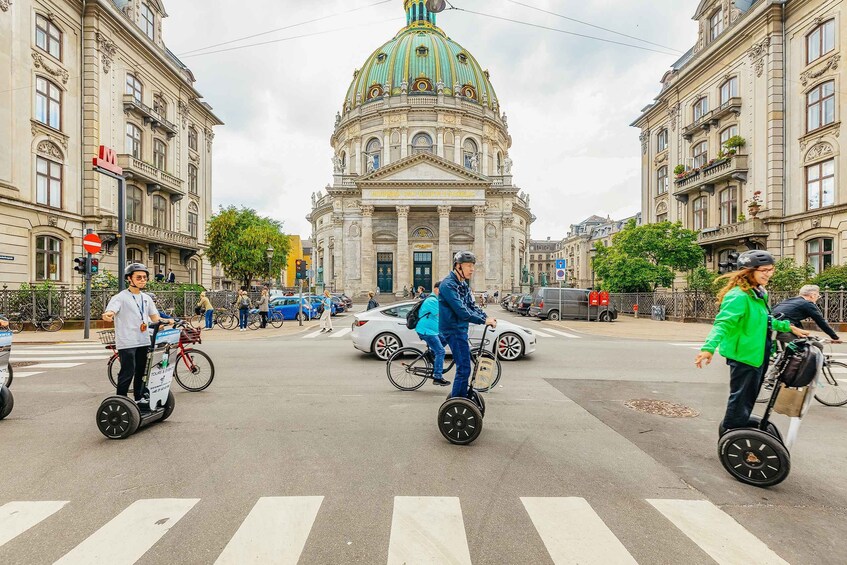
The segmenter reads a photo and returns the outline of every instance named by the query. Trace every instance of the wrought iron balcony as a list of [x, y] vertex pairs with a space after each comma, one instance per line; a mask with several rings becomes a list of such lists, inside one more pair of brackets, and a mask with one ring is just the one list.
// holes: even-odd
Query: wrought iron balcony
[[767, 237], [769, 232], [764, 222], [758, 218], [752, 218], [745, 221], [735, 223], [722, 226], [704, 229], [698, 235], [698, 243], [702, 245], [728, 242], [756, 238]]
[[152, 165], [134, 157], [129, 154], [118, 154], [118, 163], [124, 170], [126, 178], [135, 180], [146, 185], [148, 194], [158, 190], [160, 190], [170, 193], [172, 202], [176, 202], [185, 196], [185, 192], [183, 188], [184, 181], [175, 176], [157, 168]]
[[168, 140], [178, 134], [178, 130], [177, 126], [162, 116], [152, 108], [137, 99], [131, 94], [124, 94], [123, 98], [124, 112], [134, 112], [143, 118], [145, 124], [151, 124], [154, 128], [158, 128], [166, 132]]
[[714, 110], [712, 118], [718, 120], [723, 119], [731, 114], [739, 115], [740, 113], [742, 105], [742, 97], [736, 96], [730, 98]]

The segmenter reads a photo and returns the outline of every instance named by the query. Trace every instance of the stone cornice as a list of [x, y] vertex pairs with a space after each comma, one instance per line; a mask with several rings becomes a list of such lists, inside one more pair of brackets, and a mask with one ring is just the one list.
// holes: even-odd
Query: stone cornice
[[[357, 179], [356, 184], [360, 186], [366, 186], [389, 183], [394, 184], [413, 184], [417, 185], [440, 184], [448, 184], [452, 186], [490, 186], [492, 183], [490, 179], [479, 173], [468, 170], [444, 158], [428, 153], [420, 153], [415, 155], [411, 155], [391, 163]], [[414, 165], [420, 162], [428, 162], [442, 169], [465, 178], [460, 181], [421, 181], [417, 180], [399, 181], [382, 181], [384, 177]]]

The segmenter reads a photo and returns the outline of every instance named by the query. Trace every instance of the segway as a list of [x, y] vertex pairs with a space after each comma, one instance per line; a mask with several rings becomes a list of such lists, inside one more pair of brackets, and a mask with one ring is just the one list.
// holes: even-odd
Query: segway
[[178, 350], [178, 345], [181, 331], [177, 329], [160, 330], [161, 322], [150, 325], [151, 344], [149, 348], [144, 381], [144, 397], [140, 400], [134, 401], [125, 396], [112, 395], [103, 400], [97, 411], [96, 418], [98, 427], [102, 434], [110, 439], [124, 439], [137, 431], [139, 427], [146, 426], [154, 422], [166, 420], [172, 414], [175, 404], [175, 400], [170, 388], [175, 367], [174, 361]]
[[459, 445], [466, 445], [471, 443], [481, 434], [485, 412], [485, 402], [482, 395], [474, 389], [474, 385], [479, 381], [482, 389], [489, 389], [495, 378], [496, 359], [482, 355], [485, 343], [485, 334], [491, 326], [487, 326], [481, 339], [477, 359], [472, 372], [469, 384], [469, 397], [450, 397], [439, 407], [437, 424], [441, 433], [449, 442]]
[[8, 331], [0, 331], [0, 421], [11, 413], [14, 405], [14, 398], [7, 384], [11, 384], [10, 374], [11, 370], [10, 356], [12, 341], [12, 332]]
[[[751, 416], [748, 427], [725, 430], [721, 427], [718, 448], [719, 459], [728, 473], [741, 482], [760, 487], [768, 487], [778, 484], [787, 478], [790, 471], [790, 449], [796, 441], [802, 419], [807, 412], [813, 397], [817, 379], [823, 366], [824, 358], [818, 341], [813, 338], [795, 340], [789, 344], [775, 361], [776, 382], [762, 417]], [[770, 418], [773, 412], [789, 416], [789, 426], [785, 439]]]

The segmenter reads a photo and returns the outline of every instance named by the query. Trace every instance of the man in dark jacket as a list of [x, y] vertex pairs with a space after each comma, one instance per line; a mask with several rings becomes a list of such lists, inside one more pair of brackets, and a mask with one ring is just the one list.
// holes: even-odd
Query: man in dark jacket
[[[837, 333], [828, 325], [816, 303], [820, 296], [820, 288], [816, 285], [804, 285], [799, 292], [799, 296], [788, 299], [777, 304], [772, 310], [773, 317], [790, 320], [793, 326], [803, 329], [802, 320], [810, 318], [836, 343], [842, 342]], [[781, 335], [776, 336], [782, 341], [795, 339], [794, 334]]]
[[439, 285], [439, 331], [450, 347], [456, 368], [451, 397], [467, 397], [469, 392], [469, 379], [471, 371], [471, 358], [468, 340], [468, 323], [483, 324], [496, 327], [497, 320], [489, 317], [476, 305], [468, 282], [474, 273], [476, 259], [474, 254], [468, 251], [460, 251], [454, 256], [452, 272]]

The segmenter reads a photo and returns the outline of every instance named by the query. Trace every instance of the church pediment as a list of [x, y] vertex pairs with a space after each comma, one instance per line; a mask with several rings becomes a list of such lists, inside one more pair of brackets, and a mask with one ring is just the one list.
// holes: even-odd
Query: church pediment
[[478, 173], [463, 168], [448, 160], [427, 153], [423, 153], [404, 158], [357, 179], [357, 183], [361, 186], [388, 185], [430, 184], [447, 185], [467, 185], [486, 186], [492, 184], [488, 178]]

